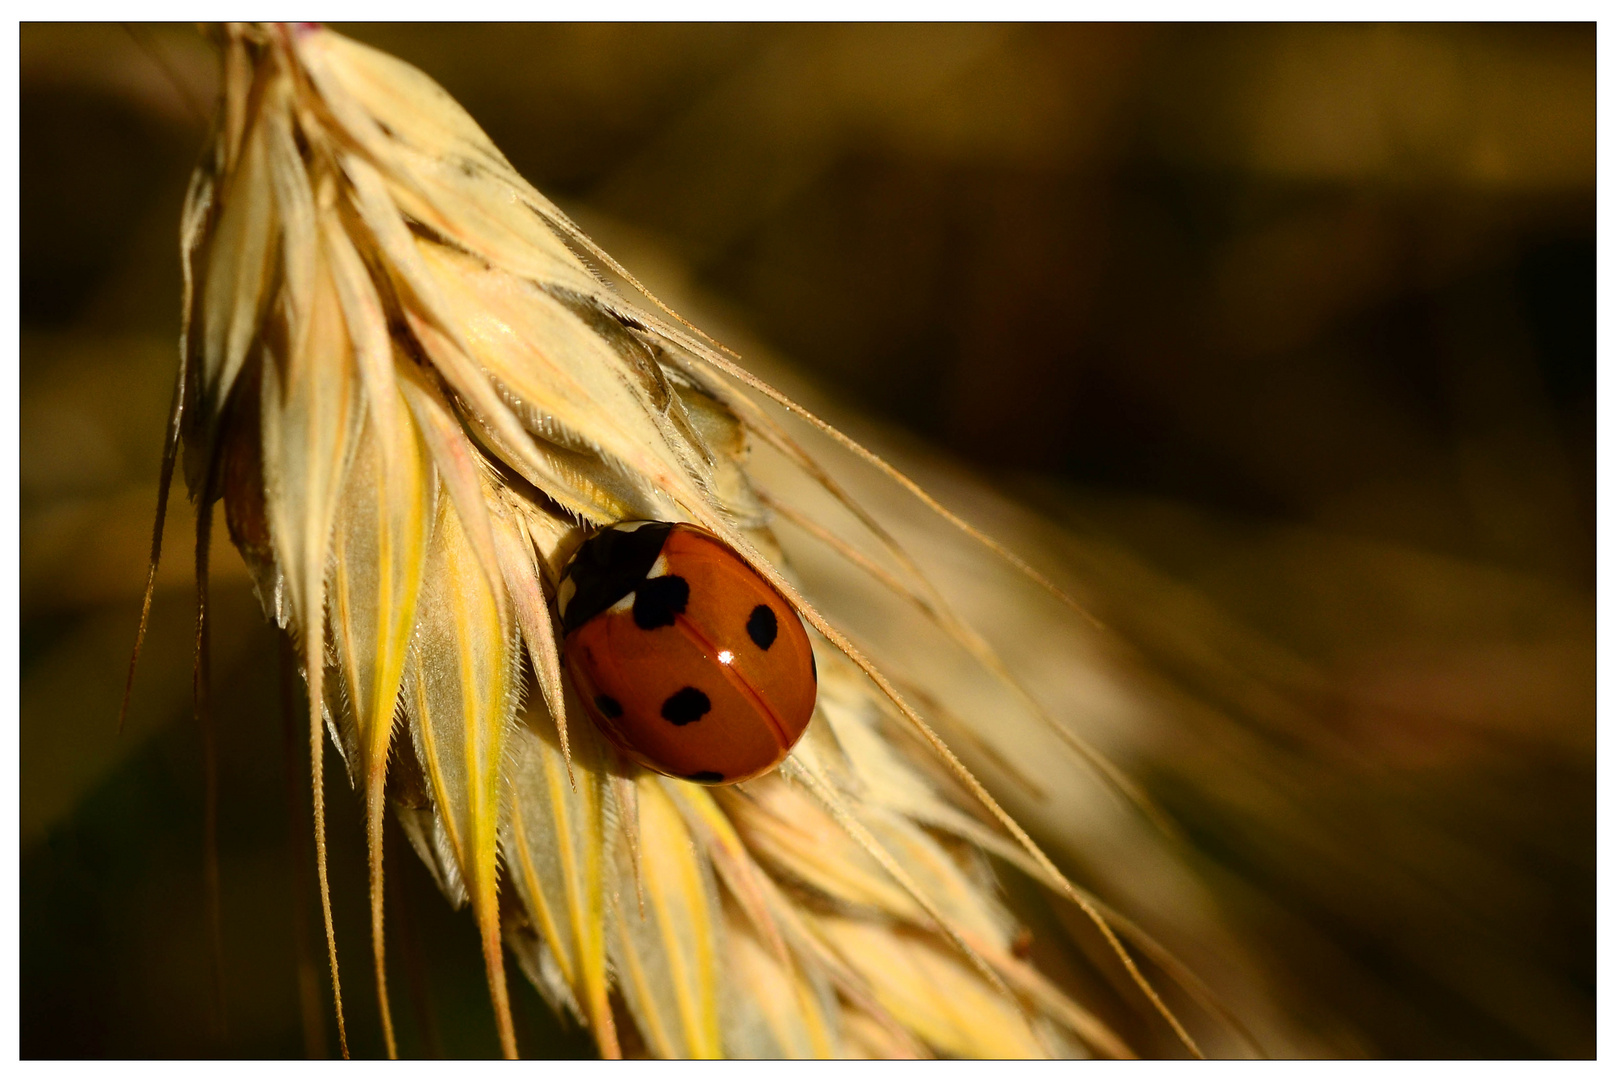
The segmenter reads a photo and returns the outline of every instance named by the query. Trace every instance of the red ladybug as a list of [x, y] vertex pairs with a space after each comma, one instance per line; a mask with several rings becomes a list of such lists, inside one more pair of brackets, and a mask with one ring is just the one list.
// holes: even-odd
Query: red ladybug
[[811, 647], [800, 619], [781, 594], [720, 539], [694, 525], [659, 522], [623, 522], [593, 535], [573, 556], [559, 586], [558, 601], [566, 663], [585, 707], [602, 731], [632, 758], [661, 773], [703, 783], [732, 783], [754, 777], [779, 765], [804, 732], [816, 703], [817, 678]]

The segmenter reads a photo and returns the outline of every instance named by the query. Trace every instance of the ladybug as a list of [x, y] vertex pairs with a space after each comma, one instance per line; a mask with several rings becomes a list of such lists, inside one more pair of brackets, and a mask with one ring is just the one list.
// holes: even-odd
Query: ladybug
[[781, 594], [724, 542], [706, 530], [684, 523], [626, 521], [602, 530], [579, 547], [564, 573], [557, 594], [565, 661], [585, 707], [600, 729], [631, 758], [661, 773], [706, 784], [726, 784], [748, 779], [778, 766], [803, 734], [816, 704], [817, 675], [810, 643], [799, 616]]

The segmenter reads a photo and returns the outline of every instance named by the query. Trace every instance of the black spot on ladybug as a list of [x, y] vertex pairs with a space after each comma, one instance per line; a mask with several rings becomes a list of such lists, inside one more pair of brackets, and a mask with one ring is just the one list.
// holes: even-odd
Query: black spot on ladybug
[[623, 715], [622, 705], [613, 697], [604, 694], [600, 694], [595, 697], [594, 702], [599, 712], [610, 719], [616, 719]]
[[665, 700], [661, 709], [661, 716], [678, 727], [698, 720], [711, 709], [711, 702], [707, 695], [698, 689], [689, 686], [681, 689]]
[[637, 588], [632, 613], [636, 626], [644, 631], [674, 625], [676, 616], [684, 612], [689, 598], [690, 590], [685, 578], [675, 575], [667, 575], [647, 581]]
[[746, 627], [750, 638], [762, 650], [769, 650], [778, 635], [778, 622], [775, 614], [768, 605], [761, 604], [754, 607], [748, 619]]
[[708, 783], [717, 783], [722, 782], [724, 778], [722, 774], [714, 771], [699, 771], [688, 776], [687, 779], [697, 782]]
[[649, 523], [631, 531], [611, 528], [602, 530], [582, 544], [571, 561], [567, 575], [574, 583], [575, 591], [562, 614], [563, 634], [567, 635], [615, 604], [640, 586], [659, 556], [672, 526], [667, 523]]

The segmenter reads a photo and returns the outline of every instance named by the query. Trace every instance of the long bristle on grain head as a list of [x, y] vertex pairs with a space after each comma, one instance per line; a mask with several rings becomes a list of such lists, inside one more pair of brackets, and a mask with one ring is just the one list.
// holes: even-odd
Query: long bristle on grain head
[[[184, 445], [184, 475], [202, 514], [219, 498], [265, 609], [296, 645], [307, 684], [318, 865], [340, 1027], [342, 1008], [325, 861], [321, 744], [330, 736], [366, 809], [375, 986], [389, 1053], [396, 1051], [384, 956], [383, 826], [388, 808], [452, 904], [469, 904], [480, 934], [503, 1051], [517, 1053], [504, 967], [508, 953], [551, 1005], [589, 1028], [602, 1054], [674, 1057], [925, 1056], [1131, 1056], [1124, 1038], [1024, 959], [985, 852], [1027, 873], [1094, 919], [1118, 966], [1195, 1054], [1196, 1045], [1147, 980], [1101, 908], [1068, 881], [955, 757], [908, 697], [797, 589], [771, 529], [774, 505], [793, 522], [809, 520], [757, 493], [746, 462], [751, 440], [763, 439], [798, 465], [810, 484], [851, 508], [901, 564], [889, 580], [1003, 681], [1012, 678], [873, 520], [824, 474], [744, 389], [785, 401], [649, 295], [634, 303], [605, 282], [637, 283], [519, 175], [451, 96], [413, 67], [316, 25], [229, 26], [219, 32], [224, 84], [212, 144], [192, 182], [181, 231], [187, 293], [179, 395], [166, 462]], [[630, 518], [694, 522], [721, 537], [791, 601], [816, 632], [822, 695], [808, 735], [780, 769], [740, 786], [709, 788], [653, 774], [628, 763], [591, 725], [560, 666], [555, 595], [566, 559], [592, 529]], [[916, 741], [905, 753], [892, 743], [898, 728]]]

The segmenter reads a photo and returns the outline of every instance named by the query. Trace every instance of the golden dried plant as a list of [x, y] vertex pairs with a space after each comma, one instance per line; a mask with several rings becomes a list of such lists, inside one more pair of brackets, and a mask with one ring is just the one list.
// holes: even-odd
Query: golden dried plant
[[[785, 519], [916, 608], [982, 664], [988, 678], [1017, 686], [981, 636], [955, 616], [903, 547], [797, 443], [771, 409], [793, 413], [1040, 583], [1042, 578], [878, 458], [753, 376], [728, 353], [646, 293], [639, 307], [607, 283], [640, 284], [519, 175], [450, 95], [413, 67], [316, 25], [223, 28], [223, 88], [211, 146], [192, 180], [181, 222], [185, 288], [181, 362], [161, 481], [164, 497], [183, 445], [185, 478], [198, 509], [198, 569], [205, 584], [212, 504], [223, 499], [231, 537], [249, 565], [263, 608], [294, 641], [307, 685], [317, 862], [340, 1039], [347, 1045], [326, 868], [321, 743], [329, 732], [366, 807], [375, 984], [387, 1048], [395, 1053], [384, 956], [383, 824], [388, 807], [451, 903], [473, 908], [504, 1053], [516, 1054], [504, 966], [508, 951], [551, 1005], [588, 1026], [604, 1056], [1130, 1056], [1125, 1038], [1028, 962], [986, 857], [992, 854], [1084, 911], [1109, 949], [1104, 958], [1192, 1054], [1199, 1048], [1134, 960], [1145, 954], [1192, 999], [1222, 1012], [1198, 981], [1151, 940], [1072, 884], [941, 740], [905, 694], [796, 588], [770, 524]], [[690, 521], [715, 532], [787, 597], [815, 631], [822, 690], [810, 732], [777, 773], [734, 787], [709, 788], [652, 774], [625, 762], [590, 726], [558, 662], [554, 592], [567, 557], [592, 528], [629, 518]], [[861, 524], [882, 562], [750, 478], [749, 448], [766, 446]], [[1103, 757], [1053, 721], [1065, 744], [1120, 789], [1140, 798]]]

